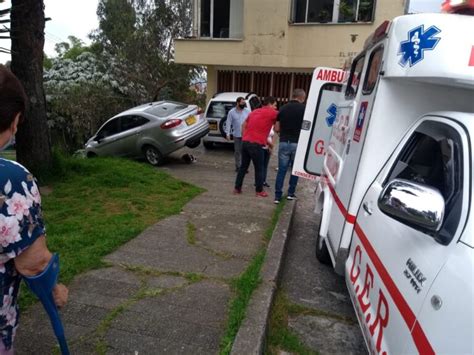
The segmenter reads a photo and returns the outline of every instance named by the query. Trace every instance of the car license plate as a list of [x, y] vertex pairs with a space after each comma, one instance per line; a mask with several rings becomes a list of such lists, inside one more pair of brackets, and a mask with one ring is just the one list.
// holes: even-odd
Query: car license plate
[[196, 122], [197, 121], [195, 116], [193, 115], [185, 119], [186, 124], [189, 126], [195, 124]]
[[212, 130], [216, 131], [218, 130], [218, 126], [216, 121], [213, 121], [209, 122], [209, 129]]

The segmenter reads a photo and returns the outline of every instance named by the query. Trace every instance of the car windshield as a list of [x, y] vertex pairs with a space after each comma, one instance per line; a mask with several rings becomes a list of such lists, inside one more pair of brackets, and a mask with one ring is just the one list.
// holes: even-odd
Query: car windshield
[[174, 102], [162, 102], [164, 103], [157, 104], [153, 106], [146, 110], [146, 112], [158, 117], [166, 117], [174, 114], [188, 107], [188, 105], [180, 103]]
[[206, 116], [209, 118], [217, 118], [221, 119], [225, 117], [227, 117], [228, 112], [234, 107], [235, 107], [235, 102], [221, 102], [215, 101], [210, 103]]

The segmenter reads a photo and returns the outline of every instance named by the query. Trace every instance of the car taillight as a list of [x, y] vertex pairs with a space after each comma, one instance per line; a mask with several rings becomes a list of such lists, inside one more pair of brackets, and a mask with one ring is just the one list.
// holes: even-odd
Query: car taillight
[[197, 115], [200, 115], [204, 113], [203, 109], [199, 107], [198, 108]]
[[177, 126], [181, 124], [182, 122], [182, 120], [180, 119], [172, 119], [168, 120], [162, 124], [161, 125], [160, 127], [163, 129], [169, 129]]

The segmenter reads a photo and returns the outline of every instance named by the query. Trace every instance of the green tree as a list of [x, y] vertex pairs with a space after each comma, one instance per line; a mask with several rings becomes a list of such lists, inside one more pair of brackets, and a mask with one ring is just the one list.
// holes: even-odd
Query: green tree
[[98, 6], [99, 28], [92, 37], [103, 46], [104, 50], [114, 56], [122, 66], [122, 72], [128, 79], [136, 82], [146, 88], [147, 101], [168, 98], [173, 98], [177, 100], [184, 100], [188, 97], [189, 85], [190, 81], [199, 74], [201, 69], [196, 67], [176, 64], [174, 60], [174, 38], [187, 35], [191, 28], [191, 4], [189, 0], [157, 0], [153, 1], [139, 0], [100, 0]]

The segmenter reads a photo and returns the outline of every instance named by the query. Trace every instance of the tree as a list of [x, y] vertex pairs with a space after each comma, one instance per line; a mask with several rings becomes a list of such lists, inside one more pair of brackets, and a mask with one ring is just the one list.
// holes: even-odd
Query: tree
[[46, 104], [43, 86], [43, 54], [45, 21], [43, 0], [12, 0], [11, 17], [11, 33], [12, 41], [11, 48], [12, 56], [11, 69], [23, 85], [29, 100], [29, 104], [25, 114], [25, 120], [20, 126], [16, 135], [17, 149], [17, 160], [37, 175], [51, 168], [52, 160], [51, 147], [47, 123]]
[[186, 100], [191, 80], [200, 74], [201, 68], [174, 63], [174, 38], [187, 35], [191, 28], [191, 2], [187, 0], [157, 0], [153, 1], [141, 0], [100, 0], [98, 6], [99, 28], [93, 36], [96, 41], [100, 42], [106, 52], [114, 56], [122, 67], [122, 71], [128, 80], [135, 82], [146, 88], [149, 100], [172, 98], [176, 100]]

